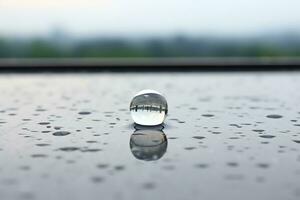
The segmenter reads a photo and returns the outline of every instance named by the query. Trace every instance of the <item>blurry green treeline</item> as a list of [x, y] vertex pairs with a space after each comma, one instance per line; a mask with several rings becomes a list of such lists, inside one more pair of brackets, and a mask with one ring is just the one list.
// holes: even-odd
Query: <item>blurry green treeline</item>
[[216, 57], [245, 56], [253, 57], [272, 56], [300, 56], [300, 34], [286, 34], [288, 35], [266, 36], [247, 38], [231, 38], [209, 37], [199, 37], [201, 38], [183, 36], [165, 37], [158, 37], [138, 39], [127, 38], [98, 38], [76, 39], [71, 39], [67, 37], [61, 37], [57, 38], [53, 37], [45, 38], [16, 38], [0, 37], [0, 58], [27, 58], [50, 57], [208, 57]]

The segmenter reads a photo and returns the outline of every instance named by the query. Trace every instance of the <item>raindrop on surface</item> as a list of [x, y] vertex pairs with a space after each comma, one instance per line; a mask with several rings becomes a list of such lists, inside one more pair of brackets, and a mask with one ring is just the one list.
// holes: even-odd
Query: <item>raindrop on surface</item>
[[141, 186], [145, 189], [150, 189], [150, 190], [155, 188], [155, 184], [151, 182], [146, 182], [148, 183], [145, 183]]
[[86, 148], [88, 149], [82, 149], [79, 151], [84, 152], [95, 152], [102, 151], [102, 149], [95, 148], [94, 150], [94, 148], [92, 149]]
[[125, 166], [121, 165], [118, 165], [113, 168], [117, 171], [121, 171], [125, 169]]
[[56, 131], [58, 132], [54, 132], [53, 135], [56, 136], [65, 136], [70, 134], [70, 132], [66, 131]]
[[284, 117], [283, 116], [276, 114], [273, 114], [265, 116], [268, 118], [277, 119]]
[[209, 167], [209, 165], [204, 163], [199, 163], [201, 164], [196, 164], [195, 167], [198, 168], [202, 168], [203, 169]]
[[41, 122], [37, 124], [41, 125], [49, 125], [51, 123], [47, 122]]
[[92, 182], [95, 183], [100, 183], [104, 181], [104, 178], [99, 176], [95, 176], [91, 178]]
[[166, 117], [168, 111], [168, 107], [166, 99], [159, 93], [153, 90], [143, 90], [141, 91], [135, 95], [130, 104], [130, 109], [132, 118], [134, 122], [141, 125], [150, 126], [158, 125], [163, 123]]
[[59, 148], [58, 150], [68, 152], [76, 151], [80, 149], [79, 147], [61, 147], [63, 148]]
[[214, 115], [212, 114], [202, 114], [203, 117], [214, 117]]
[[257, 167], [262, 168], [264, 169], [269, 168], [270, 165], [266, 163], [259, 163], [258, 162]]
[[48, 155], [42, 154], [35, 154], [31, 155], [31, 157], [36, 158], [44, 158], [48, 157]]
[[193, 136], [194, 139], [199, 139], [200, 140], [206, 138], [203, 136]]
[[234, 162], [229, 162], [228, 161], [227, 166], [232, 167], [238, 167], [240, 165], [238, 163]]
[[38, 143], [40, 144], [36, 144], [36, 146], [44, 147], [45, 146], [49, 146], [51, 144], [43, 143]]
[[98, 163], [97, 168], [101, 169], [105, 169], [110, 165], [106, 164], [99, 164]]
[[269, 135], [260, 135], [259, 137], [270, 139], [275, 137], [277, 136]]
[[186, 147], [183, 149], [188, 150], [193, 150], [197, 148], [195, 147]]
[[84, 115], [88, 115], [92, 113], [90, 112], [86, 111], [82, 111], [77, 114]]
[[260, 129], [253, 129], [252, 131], [260, 133], [265, 131], [266, 130]]

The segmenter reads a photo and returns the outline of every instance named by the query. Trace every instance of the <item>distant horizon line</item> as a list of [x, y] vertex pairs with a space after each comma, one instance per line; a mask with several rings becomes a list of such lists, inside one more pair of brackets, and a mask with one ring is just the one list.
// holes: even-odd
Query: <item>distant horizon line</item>
[[28, 39], [34, 39], [38, 38], [43, 39], [64, 38], [75, 39], [101, 38], [137, 39], [160, 38], [174, 38], [178, 37], [189, 38], [218, 38], [222, 39], [241, 38], [241, 39], [248, 38], [260, 38], [270, 36], [276, 36], [280, 37], [287, 36], [300, 36], [300, 30], [282, 30], [274, 32], [275, 31], [258, 31], [254, 33], [246, 34], [241, 33], [237, 34], [237, 33], [233, 34], [225, 33], [227, 34], [213, 33], [203, 33], [205, 32], [199, 33], [177, 32], [156, 34], [152, 33], [144, 34], [146, 33], [129, 33], [119, 34], [115, 32], [107, 33], [102, 33], [82, 34], [78, 34], [59, 29], [59, 30], [52, 29], [54, 30], [48, 33], [32, 34], [25, 34], [21, 33], [9, 34], [0, 32], [0, 38], [5, 38]]

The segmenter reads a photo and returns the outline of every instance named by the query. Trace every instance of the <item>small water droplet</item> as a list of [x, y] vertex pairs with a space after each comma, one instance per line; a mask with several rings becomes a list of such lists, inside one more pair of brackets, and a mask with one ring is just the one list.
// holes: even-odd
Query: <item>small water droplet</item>
[[40, 144], [36, 144], [36, 146], [44, 147], [45, 146], [49, 146], [51, 144], [43, 143], [38, 143]]
[[186, 147], [183, 149], [188, 150], [193, 150], [197, 148], [195, 147]]
[[253, 129], [252, 131], [260, 133], [265, 131], [266, 130], [260, 129]]
[[69, 152], [76, 151], [80, 149], [79, 147], [63, 147], [61, 148], [60, 148], [57, 150]]
[[51, 123], [47, 122], [41, 122], [37, 124], [41, 125], [49, 125]]
[[211, 114], [202, 114], [203, 117], [213, 117], [215, 115]]
[[271, 135], [260, 135], [259, 137], [270, 139], [275, 137], [277, 136]]
[[121, 171], [125, 169], [125, 166], [121, 165], [118, 165], [113, 168], [117, 171]]
[[276, 114], [273, 114], [265, 116], [268, 118], [277, 119], [284, 117], [283, 116]]
[[105, 169], [108, 168], [109, 165], [107, 164], [99, 164], [98, 163], [97, 168], [101, 169]]
[[84, 152], [95, 152], [102, 151], [102, 149], [97, 149], [99, 148], [92, 149], [88, 148], [86, 149], [82, 149], [79, 151]]
[[141, 186], [145, 189], [150, 189], [148, 190], [153, 189], [155, 188], [155, 184], [151, 182], [146, 182], [148, 183], [145, 183]]
[[203, 136], [193, 136], [194, 139], [199, 139], [200, 140], [206, 138]]
[[31, 155], [31, 157], [36, 158], [44, 158], [49, 157], [47, 155], [43, 154], [35, 154]]
[[198, 168], [202, 168], [203, 169], [208, 167], [210, 165], [203, 163], [199, 163], [201, 164], [196, 164], [195, 167]]
[[264, 168], [263, 169], [269, 168], [270, 165], [267, 163], [259, 163], [256, 165], [260, 168]]
[[70, 134], [70, 132], [66, 131], [56, 131], [58, 132], [54, 132], [53, 135], [56, 136], [65, 136]]
[[238, 167], [240, 165], [238, 163], [234, 162], [229, 162], [226, 164], [230, 167]]
[[238, 128], [242, 128], [243, 127], [237, 124], [229, 124], [229, 126], [233, 126]]
[[91, 178], [92, 182], [95, 183], [100, 183], [104, 181], [104, 178], [99, 176], [95, 176]]
[[92, 113], [90, 112], [86, 111], [82, 111], [77, 114], [84, 115], [88, 115]]

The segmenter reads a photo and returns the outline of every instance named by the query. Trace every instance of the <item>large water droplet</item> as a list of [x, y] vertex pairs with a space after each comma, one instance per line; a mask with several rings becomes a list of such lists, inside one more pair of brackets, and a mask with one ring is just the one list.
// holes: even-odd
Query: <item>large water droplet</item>
[[130, 107], [131, 115], [135, 123], [142, 125], [148, 126], [152, 126], [161, 124], [164, 122], [166, 115], [168, 111], [168, 108], [166, 99], [159, 93], [153, 90], [143, 90], [136, 95], [135, 95], [130, 104]]

